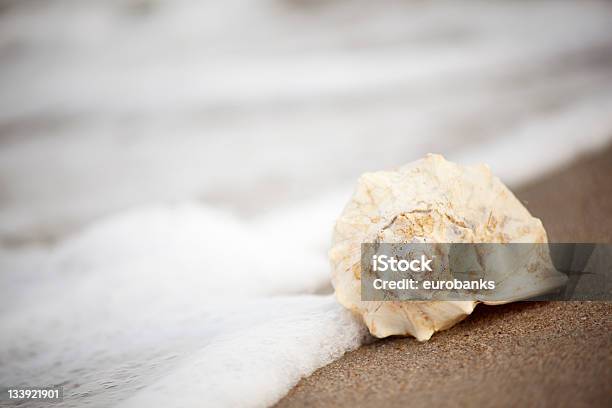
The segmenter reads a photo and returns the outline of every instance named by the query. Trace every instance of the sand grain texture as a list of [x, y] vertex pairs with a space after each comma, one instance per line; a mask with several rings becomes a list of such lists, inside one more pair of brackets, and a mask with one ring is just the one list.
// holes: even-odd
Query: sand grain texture
[[[315, 406], [353, 407], [408, 406], [570, 406], [575, 407], [612, 406], [612, 302], [521, 302], [503, 306], [479, 306], [469, 318], [450, 330], [436, 334], [429, 342], [420, 343], [411, 338], [390, 338], [365, 346], [322, 368], [303, 380], [284, 398], [278, 403], [278, 407]], [[541, 218], [553, 242], [612, 242], [612, 180], [612, 148], [598, 155], [585, 158], [572, 166], [522, 188], [516, 193], [534, 215]]]

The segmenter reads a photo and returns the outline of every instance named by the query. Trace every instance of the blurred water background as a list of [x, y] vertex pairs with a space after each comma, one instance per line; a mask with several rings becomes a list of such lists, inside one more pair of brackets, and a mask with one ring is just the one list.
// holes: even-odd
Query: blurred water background
[[[365, 171], [402, 164], [431, 151], [459, 159], [488, 162], [494, 170], [501, 161], [527, 162], [501, 177], [512, 184], [523, 181], [543, 168], [532, 169], [528, 160], [535, 155], [554, 166], [609, 139], [612, 124], [612, 7], [606, 1], [485, 1], [459, 2], [410, 1], [232, 0], [222, 1], [100, 0], [2, 1], [0, 9], [0, 237], [5, 244], [57, 239], [101, 215], [146, 203], [197, 200], [250, 217], [333, 190]], [[505, 155], [486, 155], [491, 145], [521, 138], [546, 140], [541, 143], [507, 143]]]

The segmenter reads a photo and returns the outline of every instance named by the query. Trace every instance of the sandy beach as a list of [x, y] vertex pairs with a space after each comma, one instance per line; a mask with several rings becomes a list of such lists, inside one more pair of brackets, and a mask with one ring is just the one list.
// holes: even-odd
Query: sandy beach
[[[323, 406], [370, 406], [566, 406], [576, 407], [611, 406], [612, 399], [612, 302], [523, 302], [503, 306], [479, 306], [471, 316], [452, 329], [436, 334], [429, 342], [421, 343], [411, 338], [388, 338], [360, 348], [302, 380], [277, 406], [282, 407]], [[534, 215], [542, 219], [552, 242], [612, 242], [612, 184], [609, 179], [612, 169], [612, 149], [608, 148], [604, 153], [583, 159], [563, 170], [547, 176], [520, 189], [516, 193]]]

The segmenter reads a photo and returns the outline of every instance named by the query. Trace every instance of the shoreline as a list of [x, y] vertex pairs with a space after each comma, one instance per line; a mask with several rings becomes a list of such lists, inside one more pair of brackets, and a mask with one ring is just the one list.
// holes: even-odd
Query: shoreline
[[[612, 302], [518, 302], [501, 306], [479, 305], [468, 318], [449, 330], [437, 333], [428, 342], [420, 343], [414, 339], [396, 337], [379, 340], [347, 354], [300, 381], [276, 406], [281, 407], [314, 406], [422, 406], [430, 405], [459, 406], [515, 406], [520, 405], [557, 406], [610, 406], [612, 399]], [[516, 194], [525, 204], [532, 214], [542, 220], [551, 242], [612, 242], [612, 183], [608, 180], [612, 170], [612, 147], [600, 153], [584, 157], [566, 168], [548, 175], [517, 190]]]

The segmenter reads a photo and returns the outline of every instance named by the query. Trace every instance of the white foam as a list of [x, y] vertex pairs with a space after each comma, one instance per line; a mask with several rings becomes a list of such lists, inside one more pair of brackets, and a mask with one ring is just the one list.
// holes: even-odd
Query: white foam
[[[126, 407], [161, 406], [194, 406], [199, 404], [215, 406], [245, 406], [264, 407], [275, 403], [304, 376], [342, 356], [347, 351], [357, 348], [367, 337], [367, 331], [357, 318], [338, 304], [332, 296], [319, 297], [297, 297], [293, 299], [276, 299], [251, 305], [263, 319], [258, 323], [251, 322], [231, 333], [225, 332], [185, 361], [168, 375], [120, 405]], [[283, 311], [282, 316], [275, 318], [269, 315], [272, 309]]]
[[[89, 399], [97, 404], [115, 403], [128, 397], [133, 405], [158, 399], [157, 406], [168, 406], [176, 397], [187, 406], [200, 404], [204, 395], [215, 406], [232, 405], [238, 401], [250, 401], [255, 407], [274, 402], [302, 377], [360, 344], [366, 330], [350, 313], [342, 309], [331, 296], [279, 296], [284, 294], [312, 292], [329, 284], [326, 255], [312, 250], [301, 240], [282, 235], [271, 226], [258, 228], [242, 224], [227, 214], [194, 205], [170, 207], [155, 207], [121, 214], [96, 223], [52, 250], [25, 253], [5, 258], [3, 280], [19, 286], [20, 296], [7, 303], [0, 318], [0, 331], [12, 335], [1, 339], [0, 359], [7, 362], [0, 369], [0, 379], [12, 382], [66, 382], [67, 406], [78, 405]], [[14, 352], [32, 350], [36, 353], [16, 358]], [[24, 276], [32, 285], [21, 286]]]

